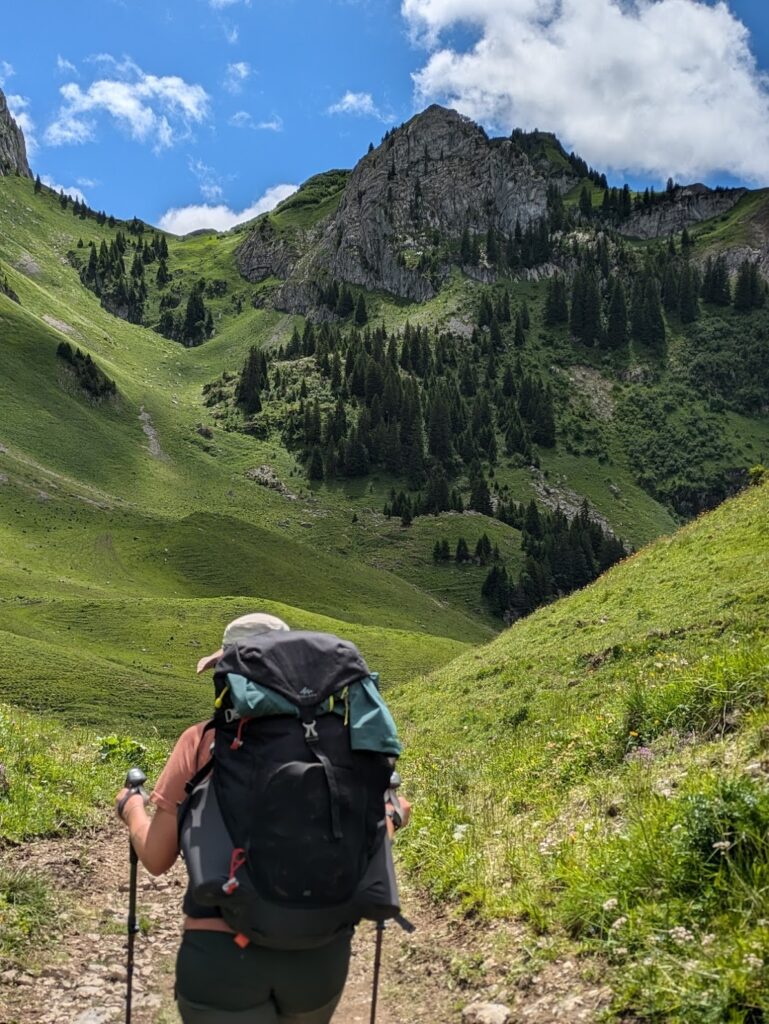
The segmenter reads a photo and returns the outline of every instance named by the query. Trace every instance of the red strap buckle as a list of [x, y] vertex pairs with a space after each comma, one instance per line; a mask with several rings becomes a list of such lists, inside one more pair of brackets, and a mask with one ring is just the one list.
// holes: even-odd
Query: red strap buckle
[[246, 862], [246, 857], [245, 850], [241, 848], [235, 848], [232, 853], [230, 864], [228, 880], [223, 884], [222, 889], [226, 895], [230, 895], [237, 889], [240, 884], [236, 877], [236, 873]]

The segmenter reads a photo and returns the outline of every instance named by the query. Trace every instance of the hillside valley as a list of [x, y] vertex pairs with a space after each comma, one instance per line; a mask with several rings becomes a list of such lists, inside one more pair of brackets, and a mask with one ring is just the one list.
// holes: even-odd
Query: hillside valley
[[[353, 640], [378, 672], [407, 740], [403, 768], [417, 811], [398, 848], [427, 921], [439, 904], [461, 935], [447, 956], [419, 948], [440, 981], [446, 1024], [473, 998], [500, 1000], [524, 1021], [527, 999], [568, 962], [581, 990], [600, 989], [600, 1020], [757, 1023], [769, 1012], [767, 872], [767, 483], [769, 456], [769, 191], [678, 184], [639, 193], [612, 183], [545, 131], [494, 138], [457, 112], [433, 106], [385, 135], [352, 169], [320, 172], [270, 212], [232, 230], [175, 237], [137, 219], [122, 221], [45, 187], [29, 168], [23, 138], [0, 95], [0, 701], [0, 834], [5, 844], [35, 844], [98, 825], [120, 774], [137, 757], [152, 776], [181, 728], [209, 714], [212, 694], [193, 674], [198, 658], [219, 646], [224, 623], [255, 607]], [[34, 977], [38, 923], [11, 907], [6, 852], [0, 853], [0, 910], [9, 932], [0, 957]]]

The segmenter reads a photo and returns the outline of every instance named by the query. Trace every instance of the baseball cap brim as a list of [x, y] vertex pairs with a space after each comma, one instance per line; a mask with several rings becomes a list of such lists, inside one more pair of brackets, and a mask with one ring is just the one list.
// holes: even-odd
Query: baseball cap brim
[[196, 673], [200, 674], [215, 666], [218, 661], [223, 655], [223, 648], [221, 648], [210, 655], [200, 659], [197, 664]]

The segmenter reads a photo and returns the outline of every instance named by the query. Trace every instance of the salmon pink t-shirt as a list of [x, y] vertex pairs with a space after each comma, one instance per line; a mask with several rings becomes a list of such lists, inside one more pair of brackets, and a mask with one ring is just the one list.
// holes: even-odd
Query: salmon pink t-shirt
[[213, 740], [213, 730], [204, 731], [206, 723], [198, 723], [183, 731], [158, 779], [150, 798], [151, 802], [161, 809], [175, 814], [179, 805], [186, 797], [185, 785], [199, 769], [203, 767], [210, 759]]

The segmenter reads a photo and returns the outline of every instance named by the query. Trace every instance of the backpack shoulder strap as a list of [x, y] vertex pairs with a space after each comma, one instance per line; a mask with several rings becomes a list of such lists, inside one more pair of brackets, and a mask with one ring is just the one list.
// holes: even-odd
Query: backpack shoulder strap
[[[212, 770], [214, 763], [214, 757], [212, 753], [207, 762], [193, 774], [193, 775], [185, 784], [185, 789], [186, 797], [179, 805], [177, 811], [177, 829], [180, 834], [182, 825], [189, 809], [193, 794], [198, 785], [209, 775]], [[212, 719], [205, 724], [201, 738], [210, 730], [215, 730], [215, 721]]]

